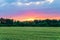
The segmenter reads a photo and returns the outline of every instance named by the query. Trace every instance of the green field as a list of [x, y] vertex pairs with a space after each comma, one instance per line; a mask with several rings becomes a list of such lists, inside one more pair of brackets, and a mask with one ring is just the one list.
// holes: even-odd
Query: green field
[[49, 27], [51, 28], [47, 27], [0, 27], [0, 40], [60, 40], [60, 28], [58, 27]]

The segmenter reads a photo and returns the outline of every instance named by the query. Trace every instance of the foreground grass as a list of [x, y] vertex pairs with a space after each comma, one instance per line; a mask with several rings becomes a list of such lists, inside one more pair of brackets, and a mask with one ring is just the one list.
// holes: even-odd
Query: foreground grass
[[48, 27], [0, 27], [0, 40], [60, 40], [60, 28], [57, 28], [53, 27], [55, 28], [51, 27], [50, 28]]

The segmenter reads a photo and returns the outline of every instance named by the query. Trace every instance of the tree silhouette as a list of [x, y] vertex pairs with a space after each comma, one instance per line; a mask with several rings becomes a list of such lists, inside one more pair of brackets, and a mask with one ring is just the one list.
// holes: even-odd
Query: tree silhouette
[[0, 18], [0, 26], [9, 26], [7, 27], [12, 26], [21, 26], [21, 27], [25, 26], [29, 27], [29, 26], [33, 27], [37, 26], [35, 27], [60, 27], [60, 20], [56, 20], [54, 19], [52, 20], [48, 19], [44, 20], [40, 20], [28, 21], [19, 22], [21, 21], [15, 21], [12, 19], [8, 19]]

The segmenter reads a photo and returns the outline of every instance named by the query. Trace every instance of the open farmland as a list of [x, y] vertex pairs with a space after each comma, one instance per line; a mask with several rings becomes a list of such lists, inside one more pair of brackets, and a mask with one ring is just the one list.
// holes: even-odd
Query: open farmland
[[60, 27], [0, 27], [0, 40], [60, 40]]

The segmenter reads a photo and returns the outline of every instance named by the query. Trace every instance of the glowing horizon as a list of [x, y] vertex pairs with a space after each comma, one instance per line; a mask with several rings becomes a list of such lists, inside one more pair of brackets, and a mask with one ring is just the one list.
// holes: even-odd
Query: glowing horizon
[[[24, 14], [21, 14], [21, 15], [19, 14], [18, 15], [10, 16], [10, 17], [5, 17], [5, 18], [9, 18], [17, 21], [33, 21], [34, 20], [56, 19], [59, 20], [60, 19], [60, 16], [55, 13], [55, 14], [47, 14], [43, 12], [36, 12], [36, 11], [31, 11], [29, 10], [28, 12], [27, 11], [23, 12]], [[20, 15], [20, 16], [19, 16]]]
[[60, 0], [0, 0], [0, 18], [7, 18], [21, 21], [30, 21], [37, 20], [42, 19], [40, 20], [49, 19], [55, 19], [59, 20], [60, 18]]

